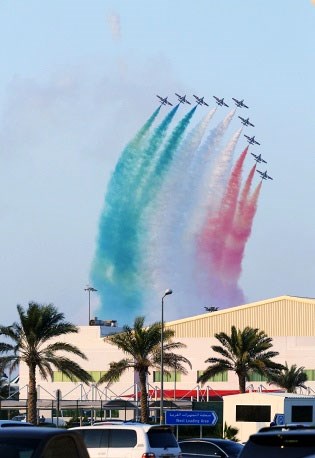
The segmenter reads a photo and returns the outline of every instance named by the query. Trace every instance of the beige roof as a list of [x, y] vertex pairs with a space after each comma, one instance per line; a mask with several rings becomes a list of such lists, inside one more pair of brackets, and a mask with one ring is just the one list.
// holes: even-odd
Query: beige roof
[[173, 329], [177, 338], [194, 337], [213, 337], [215, 333], [222, 332], [230, 333], [232, 324], [241, 330], [248, 326], [264, 331], [268, 336], [315, 336], [315, 299], [290, 296], [282, 296], [261, 301], [221, 310], [215, 312], [211, 312], [165, 323], [165, 327]]

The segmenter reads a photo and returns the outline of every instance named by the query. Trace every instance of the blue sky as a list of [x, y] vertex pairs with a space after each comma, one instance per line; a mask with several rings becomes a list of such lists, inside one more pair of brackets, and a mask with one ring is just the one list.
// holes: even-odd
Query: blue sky
[[[240, 283], [249, 302], [285, 294], [314, 297], [315, 259], [313, 199], [315, 193], [314, 170], [314, 33], [315, 5], [311, 0], [243, 1], [230, 0], [116, 1], [58, 0], [34, 1], [0, 0], [0, 45], [2, 60], [0, 76], [0, 172], [1, 294], [2, 324], [10, 324], [16, 317], [16, 304], [26, 305], [30, 300], [53, 303], [76, 323], [83, 324], [87, 321], [87, 295], [84, 289], [88, 281], [100, 213], [108, 180], [123, 147], [157, 107], [155, 94], [167, 95], [175, 101], [174, 92], [203, 95], [212, 102], [212, 96], [244, 98], [250, 107], [248, 114], [255, 124], [254, 134], [261, 143], [259, 151], [268, 161], [268, 171], [274, 178], [273, 182], [264, 183], [251, 237], [247, 247]], [[92, 310], [97, 307], [97, 298], [92, 296]], [[167, 302], [176, 301], [175, 291]]]

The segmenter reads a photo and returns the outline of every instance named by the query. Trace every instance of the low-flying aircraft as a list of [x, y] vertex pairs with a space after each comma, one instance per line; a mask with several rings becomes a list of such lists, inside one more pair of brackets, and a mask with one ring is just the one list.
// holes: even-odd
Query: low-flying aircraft
[[261, 154], [257, 155], [256, 155], [253, 153], [250, 154], [254, 157], [254, 160], [258, 163], [267, 163], [267, 161], [266, 161], [262, 158]]
[[164, 98], [158, 95], [157, 96], [160, 100], [161, 105], [168, 105], [173, 106], [167, 99], [169, 98], [167, 97]]
[[249, 108], [248, 106], [244, 104], [244, 99], [240, 100], [235, 99], [237, 98], [232, 98], [232, 101], [233, 99], [237, 107], [240, 107]]
[[253, 145], [255, 144], [260, 145], [260, 143], [255, 140], [255, 136], [251, 137], [246, 135], [245, 133], [244, 135], [247, 139], [248, 143]]
[[204, 97], [201, 97], [201, 98], [195, 95], [193, 95], [195, 98], [198, 105], [203, 105], [210, 106], [204, 101]]
[[212, 96], [215, 98], [216, 102], [219, 106], [223, 106], [223, 105], [227, 107], [229, 106], [224, 102], [224, 98], [221, 99], [215, 96]]
[[180, 103], [184, 103], [191, 104], [186, 98], [186, 95], [182, 96], [176, 93], [174, 94], [177, 96]]
[[241, 120], [243, 125], [248, 126], [256, 127], [252, 124], [252, 122], [251, 124], [248, 117], [247, 119], [240, 117], [242, 116], [238, 116]]
[[262, 172], [258, 170], [257, 171], [256, 169], [257, 173], [259, 173], [262, 179], [262, 180], [266, 180], [268, 179], [273, 180], [273, 178], [268, 175], [267, 172], [268, 171]]

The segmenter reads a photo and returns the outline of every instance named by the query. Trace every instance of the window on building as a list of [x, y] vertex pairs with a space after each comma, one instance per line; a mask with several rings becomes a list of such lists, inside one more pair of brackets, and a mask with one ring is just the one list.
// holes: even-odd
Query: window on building
[[[180, 373], [176, 371], [165, 374], [164, 372], [163, 381], [166, 382], [180, 382], [181, 380], [181, 373]], [[160, 371], [154, 371], [153, 374], [153, 382], [161, 382], [161, 375]]]
[[253, 373], [248, 374], [248, 381], [251, 382], [266, 382], [268, 380], [267, 377], [256, 372], [251, 372]]
[[299, 405], [297, 406], [292, 406], [291, 416], [292, 420], [292, 422], [312, 422], [313, 420], [313, 406], [309, 405]]
[[[209, 378], [207, 381], [212, 382], [227, 382], [228, 380], [228, 371], [224, 371], [224, 372], [215, 375]], [[197, 378], [199, 378], [204, 372], [205, 371], [198, 370], [197, 373]]]
[[305, 369], [304, 372], [307, 376], [308, 381], [315, 381], [315, 370], [313, 369]]
[[271, 405], [236, 405], [236, 421], [249, 422], [271, 422]]
[[[54, 371], [53, 374], [53, 382], [79, 382], [80, 380], [76, 378], [72, 380], [65, 374], [61, 371]], [[88, 372], [92, 377], [94, 382], [97, 383], [104, 374], [105, 376], [106, 371], [88, 371]]]

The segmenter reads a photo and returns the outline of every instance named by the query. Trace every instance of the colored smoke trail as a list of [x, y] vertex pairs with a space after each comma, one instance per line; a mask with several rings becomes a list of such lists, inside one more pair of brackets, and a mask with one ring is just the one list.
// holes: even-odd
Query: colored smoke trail
[[253, 221], [257, 210], [258, 200], [262, 185], [261, 181], [257, 186], [252, 196], [247, 201], [242, 210], [242, 215], [239, 215], [239, 219], [236, 221], [232, 231], [229, 249], [226, 255], [225, 266], [226, 268], [224, 272], [226, 277], [227, 277], [234, 282], [237, 282], [241, 274], [242, 268], [242, 262], [244, 255], [246, 244], [250, 236], [252, 229]]
[[139, 159], [138, 152], [141, 148], [152, 125], [160, 110], [160, 106], [148, 120], [124, 149], [110, 180], [105, 198], [104, 208], [100, 218], [96, 248], [91, 270], [91, 282], [98, 291], [101, 303], [100, 307], [105, 310], [107, 314], [114, 316], [119, 313], [129, 309], [135, 309], [141, 301], [142, 294], [139, 286], [137, 270], [138, 260], [138, 240], [133, 228], [137, 223], [137, 210], [134, 205], [133, 196], [131, 191], [134, 187], [135, 173], [138, 167], [137, 163]]
[[[203, 201], [204, 197], [204, 192], [208, 186], [209, 177], [211, 176], [212, 170], [213, 159], [218, 152], [218, 149], [222, 141], [223, 137], [231, 122], [235, 113], [234, 109], [213, 129], [210, 132], [204, 143], [199, 147], [194, 156], [188, 171], [185, 200], [186, 204], [186, 210], [185, 215], [188, 215], [183, 222], [183, 225], [187, 226], [183, 236], [185, 238], [198, 231], [199, 227], [200, 207], [199, 203]], [[196, 206], [196, 201], [199, 204]]]
[[[120, 324], [131, 323], [136, 315], [144, 314], [150, 319], [158, 319], [159, 314], [155, 305], [166, 287], [171, 287], [176, 293], [176, 303], [167, 314], [167, 319], [175, 319], [181, 316], [203, 312], [203, 306], [214, 305], [224, 308], [242, 303], [244, 296], [238, 284], [244, 252], [255, 215], [261, 183], [251, 196], [250, 191], [254, 173], [254, 167], [242, 188], [242, 169], [248, 147], [241, 154], [233, 168], [233, 155], [241, 134], [241, 129], [236, 130], [226, 141], [225, 136], [235, 112], [231, 112], [207, 135], [208, 126], [216, 110], [211, 110], [198, 124], [189, 130], [196, 106], [171, 127], [179, 106], [175, 106], [156, 127], [152, 127], [161, 108], [156, 110], [123, 151], [109, 183], [100, 220], [96, 251], [91, 273], [91, 284], [97, 289], [100, 296], [99, 316], [105, 319], [118, 319]], [[220, 147], [224, 140], [226, 146]]]
[[155, 130], [152, 135], [149, 139], [145, 147], [138, 152], [139, 158], [138, 160], [137, 175], [134, 182], [137, 189], [135, 199], [141, 199], [144, 190], [149, 177], [152, 173], [155, 167], [155, 164], [158, 160], [157, 152], [158, 152], [166, 137], [167, 132], [174, 117], [180, 105], [177, 105], [169, 112], [159, 126]]
[[242, 131], [242, 128], [236, 131], [224, 149], [221, 150], [213, 159], [211, 172], [208, 177], [207, 181], [200, 185], [200, 188], [204, 185], [205, 189], [199, 189], [199, 205], [195, 206], [193, 214], [190, 218], [191, 222], [191, 227], [195, 234], [201, 231], [207, 217], [207, 215], [214, 214], [218, 209], [222, 200], [226, 188], [228, 177], [231, 172], [232, 166], [233, 154]]
[[183, 279], [188, 277], [185, 271], [191, 265], [191, 261], [186, 255], [185, 246], [182, 246], [178, 236], [180, 231], [179, 227], [182, 215], [185, 211], [186, 202], [182, 199], [186, 183], [185, 176], [190, 163], [195, 152], [200, 145], [203, 137], [215, 111], [216, 110], [212, 110], [189, 132], [178, 149], [175, 160], [171, 162], [168, 172], [155, 198], [146, 222], [147, 233], [146, 254], [142, 271], [146, 273], [146, 280], [153, 288], [156, 295], [164, 288], [168, 281], [172, 281], [172, 287], [178, 291], [183, 291]]
[[180, 120], [174, 129], [162, 150], [157, 151], [152, 161], [149, 173], [145, 176], [145, 182], [140, 185], [140, 195], [142, 198], [142, 206], [149, 204], [151, 200], [154, 196], [157, 189], [163, 182], [160, 180], [164, 177], [167, 170], [173, 160], [181, 141], [182, 141], [184, 134], [196, 110], [195, 106]]
[[257, 202], [260, 190], [259, 185], [254, 193], [254, 197], [250, 197], [250, 191], [256, 168], [256, 163], [252, 168], [248, 176], [242, 191], [237, 210], [233, 223], [232, 229], [226, 241], [223, 253], [223, 257], [220, 270], [221, 270], [221, 275], [230, 281], [234, 282], [238, 281], [241, 273], [241, 269], [246, 243], [250, 235], [252, 228], [253, 219], [255, 215], [257, 207]]
[[[222, 300], [228, 292], [220, 274], [220, 270], [222, 259], [224, 255], [224, 248], [226, 240], [231, 230], [237, 207], [237, 202], [240, 190], [241, 182], [241, 175], [244, 162], [249, 148], [247, 146], [243, 152], [242, 152], [233, 169], [219, 211], [214, 216], [211, 212], [201, 233], [198, 239], [198, 257], [201, 261], [206, 271], [206, 277], [209, 278], [209, 286], [215, 293], [218, 299], [216, 300]], [[225, 305], [222, 302], [218, 305]]]

